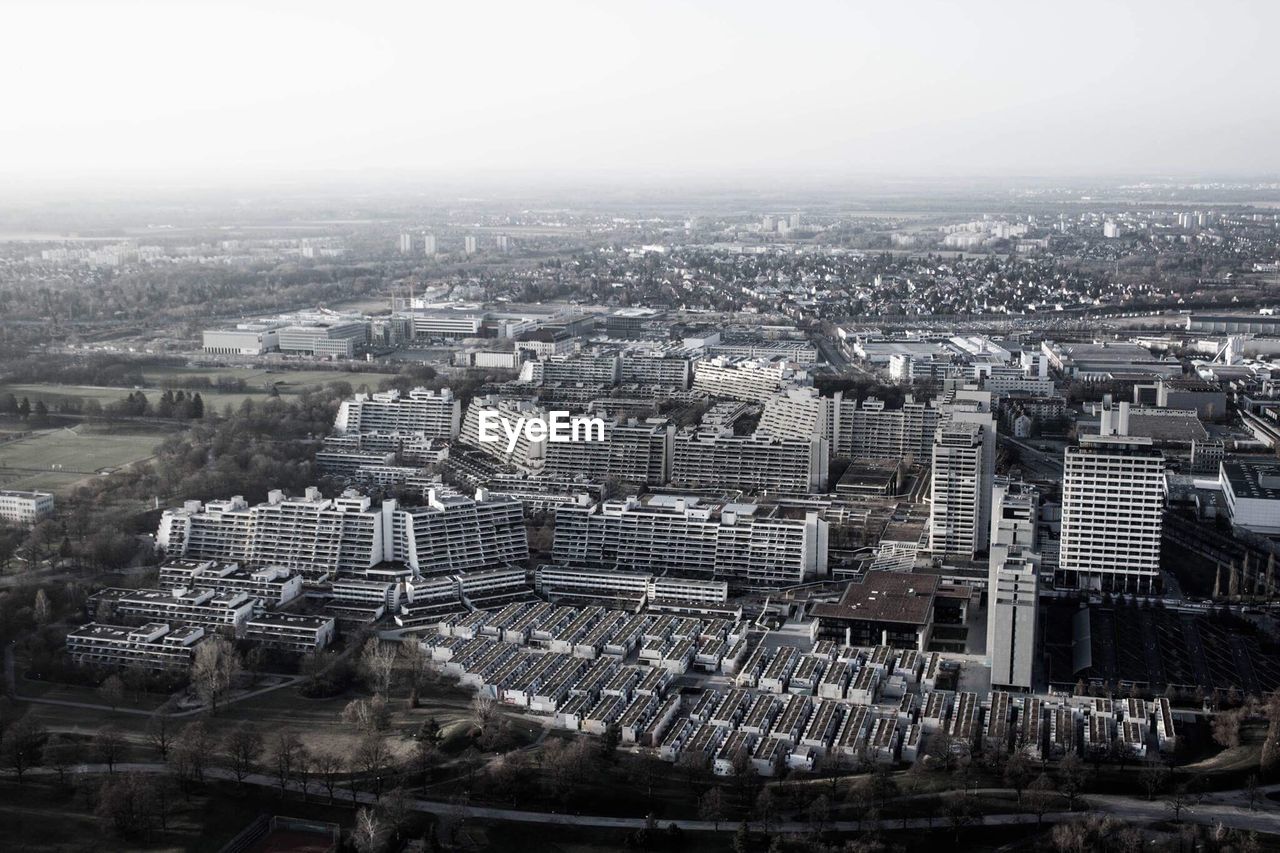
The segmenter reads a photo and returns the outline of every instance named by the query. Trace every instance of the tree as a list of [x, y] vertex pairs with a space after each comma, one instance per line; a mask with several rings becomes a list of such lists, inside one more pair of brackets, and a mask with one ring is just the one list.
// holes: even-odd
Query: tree
[[34, 600], [33, 609], [33, 617], [35, 622], [38, 627], [42, 628], [48, 625], [52, 617], [52, 609], [47, 595], [44, 589], [42, 588], [37, 590]]
[[41, 761], [41, 748], [47, 734], [45, 729], [33, 718], [28, 716], [22, 718], [8, 728], [0, 740], [0, 759], [5, 767], [13, 771], [21, 786], [26, 771]]
[[352, 841], [358, 853], [377, 853], [384, 848], [386, 841], [386, 834], [381, 821], [375, 811], [369, 808], [362, 808], [357, 811], [355, 822], [352, 832]]
[[280, 788], [282, 799], [287, 792], [288, 785], [295, 779], [305, 761], [305, 747], [296, 733], [285, 730], [276, 733], [271, 739], [269, 746], [269, 761], [274, 769]]
[[1072, 752], [1063, 758], [1059, 765], [1060, 786], [1062, 792], [1068, 797], [1068, 808], [1074, 812], [1078, 797], [1083, 791], [1086, 779], [1086, 771], [1083, 763], [1076, 753]]
[[1221, 747], [1226, 748], [1238, 747], [1240, 743], [1241, 722], [1243, 714], [1240, 710], [1221, 711], [1214, 715], [1211, 728], [1213, 740]]
[[65, 735], [59, 734], [53, 734], [46, 742], [42, 754], [43, 762], [57, 774], [60, 785], [65, 785], [67, 771], [79, 762], [81, 753], [80, 744]]
[[717, 832], [719, 828], [719, 824], [724, 818], [724, 807], [722, 789], [718, 786], [708, 791], [699, 801], [699, 816], [701, 820], [713, 822]]
[[99, 730], [93, 739], [91, 749], [94, 759], [99, 763], [107, 764], [109, 774], [115, 772], [115, 764], [119, 762], [125, 750], [126, 742], [121, 732], [113, 726], [108, 726]]
[[1037, 815], [1037, 825], [1042, 825], [1044, 815], [1049, 811], [1056, 794], [1056, 788], [1051, 778], [1046, 773], [1042, 773], [1028, 786], [1027, 797], [1027, 806]]
[[383, 642], [378, 637], [372, 637], [365, 644], [361, 653], [361, 670], [370, 687], [377, 693], [388, 695], [397, 655], [393, 644]]
[[1025, 753], [1020, 750], [1011, 755], [1005, 766], [1003, 776], [1005, 783], [1016, 791], [1019, 807], [1023, 802], [1023, 793], [1027, 786], [1033, 778], [1031, 765]]
[[959, 845], [962, 831], [974, 822], [975, 817], [972, 803], [968, 794], [962, 794], [961, 796], [950, 799], [947, 804], [947, 819], [955, 834], [955, 842]]
[[1259, 779], [1256, 774], [1250, 774], [1246, 779], [1244, 788], [1250, 811], [1256, 810], [1257, 804], [1262, 797], [1262, 793], [1260, 789]]
[[173, 744], [176, 726], [168, 705], [165, 705], [155, 711], [149, 718], [146, 735], [149, 742], [155, 750], [161, 761], [167, 761], [169, 752]]
[[1179, 784], [1170, 794], [1165, 803], [1166, 809], [1172, 816], [1175, 823], [1180, 823], [1183, 812], [1191, 811], [1195, 802], [1195, 798], [1191, 793], [1187, 784]]
[[1140, 783], [1145, 793], [1148, 801], [1153, 800], [1156, 794], [1163, 790], [1167, 780], [1168, 772], [1165, 768], [1156, 763], [1143, 769], [1139, 776]]
[[769, 834], [770, 826], [776, 810], [771, 786], [765, 785], [757, 796], [755, 803], [755, 811], [763, 832]]
[[616, 761], [616, 757], [617, 749], [621, 742], [621, 735], [620, 728], [615, 724], [612, 723], [607, 726], [603, 737], [601, 741], [601, 756], [605, 761], [612, 762]]
[[425, 737], [421, 737], [415, 741], [412, 760], [414, 768], [419, 775], [423, 792], [425, 793], [440, 759], [439, 753], [435, 744]]
[[191, 672], [191, 681], [201, 699], [210, 705], [211, 713], [216, 715], [219, 701], [229, 694], [242, 667], [239, 656], [230, 642], [223, 638], [216, 636], [197, 645]]
[[110, 822], [117, 835], [126, 838], [145, 832], [149, 838], [158, 817], [163, 822], [163, 801], [159, 798], [155, 781], [142, 774], [131, 773], [104, 781], [99, 791], [95, 811], [98, 816]]
[[171, 750], [171, 764], [180, 780], [185, 784], [191, 780], [204, 782], [204, 771], [208, 764], [209, 757], [215, 746], [211, 732], [203, 720], [198, 720], [184, 726]]
[[242, 723], [228, 733], [222, 745], [222, 753], [227, 766], [235, 776], [238, 786], [243, 786], [243, 781], [253, 770], [264, 746], [263, 738], [257, 728], [250, 723]]
[[106, 678], [98, 688], [97, 693], [100, 699], [114, 711], [124, 702], [125, 684], [119, 675], [113, 674]]
[[383, 783], [382, 772], [391, 760], [391, 753], [385, 741], [381, 735], [375, 732], [370, 732], [363, 737], [352, 756], [355, 768], [373, 781], [375, 798], [380, 798]]
[[885, 804], [899, 794], [899, 786], [885, 766], [878, 766], [869, 779], [869, 793], [878, 810], [883, 811]]
[[471, 707], [473, 720], [476, 726], [483, 732], [490, 727], [498, 715], [497, 702], [491, 697], [478, 694], [473, 699]]
[[817, 836], [822, 834], [830, 817], [830, 800], [826, 794], [822, 794], [812, 800], [809, 806], [808, 815], [812, 830]]
[[390, 791], [380, 802], [378, 810], [381, 816], [385, 831], [393, 836], [399, 835], [407, 826], [412, 812], [412, 799], [405, 788], [397, 786]]
[[733, 840], [733, 849], [734, 853], [748, 853], [750, 846], [750, 830], [747, 821], [743, 820], [735, 833]]
[[336, 787], [344, 768], [344, 761], [340, 755], [326, 751], [316, 751], [312, 757], [312, 768], [319, 777], [322, 784], [327, 792], [330, 805], [334, 802]]

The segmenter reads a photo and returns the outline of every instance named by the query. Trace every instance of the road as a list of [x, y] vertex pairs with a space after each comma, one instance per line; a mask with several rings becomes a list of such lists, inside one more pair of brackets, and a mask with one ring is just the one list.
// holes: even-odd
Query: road
[[[565, 814], [471, 805], [431, 800], [413, 799], [410, 806], [416, 811], [453, 819], [459, 816], [497, 821], [619, 829], [641, 829], [647, 824], [644, 818]], [[1183, 810], [1182, 821], [1280, 835], [1280, 809], [1265, 799], [1261, 809], [1251, 812], [1244, 803], [1245, 792], [1237, 790], [1214, 794]], [[1165, 802], [1113, 795], [1095, 795], [1082, 798], [1092, 807], [1087, 811], [1047, 813], [1043, 819], [1046, 824], [1081, 819], [1092, 811], [1109, 814], [1135, 823], [1171, 819]], [[859, 832], [873, 827], [886, 830], [913, 829], [942, 829], [947, 825], [945, 818], [908, 818], [905, 823], [900, 818], [871, 821], [830, 821], [826, 828], [839, 832]], [[971, 826], [1004, 826], [1036, 823], [1036, 815], [1018, 812], [976, 816]], [[661, 825], [675, 824], [685, 831], [736, 831], [737, 823], [726, 820], [717, 824], [705, 820], [663, 819]], [[116, 764], [116, 772], [169, 773], [168, 765], [158, 763]], [[372, 793], [345, 789], [335, 797], [335, 802], [370, 804], [376, 801]], [[809, 822], [789, 821], [771, 823], [770, 831], [793, 834], [813, 831]], [[249, 774], [243, 783], [266, 788], [278, 788], [278, 779], [262, 774]], [[104, 764], [83, 764], [72, 768], [71, 774], [107, 774]], [[321, 783], [307, 783], [305, 795], [323, 800], [329, 795]], [[204, 771], [208, 777], [235, 782], [235, 776], [228, 770], [213, 768]], [[32, 775], [53, 775], [53, 769], [40, 767], [27, 772]], [[1280, 790], [1279, 784], [1261, 787], [1263, 794]], [[292, 792], [303, 792], [303, 788], [296, 784], [289, 787]], [[1001, 789], [978, 791], [1010, 793]]]

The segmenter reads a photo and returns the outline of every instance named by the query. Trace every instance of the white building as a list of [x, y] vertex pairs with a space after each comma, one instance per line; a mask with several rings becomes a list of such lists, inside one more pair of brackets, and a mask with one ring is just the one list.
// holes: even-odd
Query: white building
[[1222, 461], [1219, 466], [1219, 481], [1233, 526], [1264, 536], [1280, 535], [1280, 464], [1260, 464], [1248, 462]]
[[1080, 445], [1068, 448], [1065, 455], [1060, 550], [1058, 575], [1060, 584], [1085, 589], [1133, 593], [1155, 592], [1159, 575], [1162, 529], [1166, 483], [1163, 453], [1153, 448], [1150, 438], [1127, 436], [1127, 403], [1121, 403], [1118, 411], [1104, 410], [1100, 436], [1081, 436]]
[[705, 504], [694, 498], [654, 496], [563, 507], [557, 510], [553, 555], [558, 564], [648, 571], [655, 574], [682, 573], [749, 586], [774, 586], [795, 584], [826, 575], [828, 526], [815, 511], [791, 511], [778, 506], [737, 503]]
[[987, 537], [982, 535], [981, 524], [982, 491], [989, 488], [989, 481], [985, 480], [983, 427], [976, 423], [945, 423], [939, 427], [932, 454], [932, 504], [930, 516], [930, 548], [934, 553], [950, 555], [972, 560], [977, 551], [985, 546]]
[[478, 492], [473, 499], [441, 489], [428, 492], [426, 507], [403, 507], [390, 500], [375, 508], [371, 499], [351, 490], [334, 499], [326, 499], [313, 487], [301, 498], [288, 498], [278, 491], [271, 492], [266, 503], [251, 506], [240, 496], [225, 501], [189, 502], [182, 508], [164, 511], [157, 534], [157, 545], [172, 557], [181, 556], [196, 560], [219, 560], [259, 566], [278, 566], [291, 569], [311, 580], [322, 580], [340, 572], [359, 575], [385, 561], [403, 562], [416, 573], [430, 574], [465, 571], [524, 561], [528, 554], [521, 504], [515, 499]]
[[66, 640], [68, 655], [75, 663], [86, 666], [115, 667], [139, 667], [153, 671], [184, 670], [191, 665], [196, 647], [207, 635], [202, 627], [191, 625], [174, 628], [165, 623], [155, 622], [136, 627], [112, 625], [91, 622], [68, 633]]
[[783, 439], [766, 436], [737, 436], [726, 430], [716, 434], [691, 430], [677, 432], [673, 440], [671, 481], [673, 485], [695, 488], [708, 488], [795, 493], [807, 493], [826, 489], [829, 463], [829, 443], [823, 439]]
[[370, 431], [417, 434], [425, 437], [450, 439], [459, 436], [461, 422], [461, 402], [446, 388], [435, 392], [419, 386], [403, 396], [396, 390], [370, 394], [359, 394], [341, 404], [333, 427], [338, 434]]
[[53, 494], [37, 491], [0, 490], [0, 521], [23, 526], [30, 526], [53, 515], [55, 502]]
[[790, 386], [811, 384], [811, 380], [803, 370], [797, 370], [784, 361], [779, 360], [747, 359], [718, 356], [696, 362], [694, 366], [693, 390], [705, 393], [711, 396], [762, 403]]

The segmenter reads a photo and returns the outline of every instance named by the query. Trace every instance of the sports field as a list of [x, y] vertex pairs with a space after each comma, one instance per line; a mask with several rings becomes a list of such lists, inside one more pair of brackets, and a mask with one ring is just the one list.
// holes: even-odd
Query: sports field
[[39, 430], [29, 437], [0, 443], [0, 488], [57, 491], [89, 477], [105, 473], [152, 456], [167, 434], [162, 430], [102, 431], [84, 425], [66, 429]]

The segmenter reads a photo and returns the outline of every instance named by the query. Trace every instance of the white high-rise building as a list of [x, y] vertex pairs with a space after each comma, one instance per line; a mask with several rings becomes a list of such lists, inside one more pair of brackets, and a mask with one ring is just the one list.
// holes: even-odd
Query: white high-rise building
[[1158, 591], [1164, 502], [1167, 489], [1163, 453], [1153, 447], [1151, 438], [1128, 436], [1128, 403], [1121, 403], [1118, 409], [1103, 410], [1100, 435], [1080, 437], [1079, 445], [1066, 449], [1064, 465], [1062, 515], [1058, 580], [1060, 585], [1084, 589], [1146, 594]]
[[428, 257], [434, 257], [437, 253], [437, 240], [435, 234], [426, 234], [424, 237], [424, 255]]
[[1018, 547], [997, 564], [993, 555], [989, 577], [988, 626], [988, 647], [991, 664], [991, 680], [993, 687], [1011, 687], [1029, 690], [1033, 687], [1035, 655], [1038, 625], [1039, 563], [1032, 555]]
[[435, 392], [419, 386], [403, 396], [396, 390], [370, 394], [356, 394], [353, 399], [342, 402], [335, 423], [335, 431], [339, 434], [370, 432], [390, 432], [411, 433], [433, 438], [457, 438], [461, 423], [461, 404], [447, 388]]
[[476, 236], [468, 235], [464, 237], [464, 250], [466, 255], [474, 255], [477, 251], [477, 241]]
[[983, 425], [958, 421], [945, 423], [938, 428], [932, 455], [932, 506], [930, 515], [929, 546], [934, 553], [973, 559], [978, 550], [985, 548], [986, 537], [981, 530], [981, 491], [987, 484], [984, 478]]
[[992, 669], [992, 685], [1030, 690], [1033, 685], [1035, 654], [1038, 628], [1039, 556], [1036, 551], [1039, 493], [1029, 484], [999, 480], [993, 488], [988, 585], [987, 655]]
[[400, 254], [405, 255], [411, 254], [413, 250], [413, 236], [409, 233], [401, 233], [399, 237], [398, 245]]

